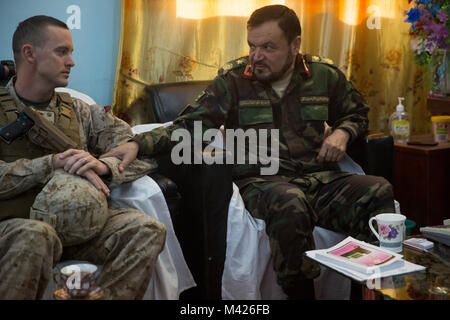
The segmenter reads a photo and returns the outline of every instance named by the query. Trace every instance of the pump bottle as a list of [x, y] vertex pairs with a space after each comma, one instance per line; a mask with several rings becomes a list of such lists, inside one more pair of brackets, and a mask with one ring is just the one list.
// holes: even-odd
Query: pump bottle
[[401, 143], [405, 143], [408, 141], [410, 133], [410, 125], [409, 116], [404, 107], [402, 103], [404, 99], [403, 97], [398, 97], [399, 102], [396, 107], [396, 111], [390, 116], [389, 121], [390, 134], [391, 134], [395, 142]]

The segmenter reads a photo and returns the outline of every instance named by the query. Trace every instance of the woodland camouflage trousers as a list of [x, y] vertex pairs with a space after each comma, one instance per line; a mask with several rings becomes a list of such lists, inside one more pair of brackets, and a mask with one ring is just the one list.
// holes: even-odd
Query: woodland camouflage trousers
[[263, 219], [266, 224], [266, 232], [269, 237], [274, 269], [277, 275], [278, 283], [288, 295], [307, 279], [312, 279], [318, 276], [320, 272], [319, 265], [304, 256], [304, 252], [314, 249], [314, 241], [312, 235], [313, 227], [318, 226], [351, 236], [362, 241], [369, 241], [376, 240], [369, 229], [368, 222], [369, 218], [383, 212], [394, 212], [393, 190], [391, 184], [383, 178], [369, 175], [364, 176], [344, 174], [330, 181], [322, 182], [327, 179], [318, 179], [312, 175], [307, 175], [300, 178], [289, 178], [280, 180], [259, 178], [241, 187], [240, 192], [242, 196], [247, 210], [256, 218]]

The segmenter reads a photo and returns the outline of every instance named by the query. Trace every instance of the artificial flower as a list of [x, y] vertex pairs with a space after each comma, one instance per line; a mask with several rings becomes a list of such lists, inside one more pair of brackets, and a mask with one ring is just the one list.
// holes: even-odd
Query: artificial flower
[[404, 14], [408, 16], [404, 21], [412, 24], [409, 31], [411, 38], [411, 49], [414, 54], [416, 62], [421, 65], [425, 65], [429, 64], [431, 55], [435, 49], [442, 49], [446, 50], [450, 49], [450, 41], [449, 36], [450, 22], [449, 18], [450, 12], [450, 0], [408, 0], [408, 2], [414, 6]]

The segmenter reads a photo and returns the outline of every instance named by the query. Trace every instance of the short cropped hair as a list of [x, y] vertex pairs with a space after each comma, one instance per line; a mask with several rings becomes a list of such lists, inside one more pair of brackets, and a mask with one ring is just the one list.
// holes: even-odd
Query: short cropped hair
[[289, 43], [291, 43], [296, 37], [301, 35], [301, 27], [300, 22], [295, 12], [291, 9], [283, 5], [272, 5], [268, 6], [262, 7], [253, 12], [249, 19], [247, 23], [247, 29], [251, 28], [256, 27], [266, 22], [271, 21], [278, 21], [279, 27], [284, 33]]
[[42, 15], [38, 15], [29, 18], [19, 23], [13, 35], [12, 47], [16, 64], [16, 65], [20, 62], [21, 54], [21, 50], [22, 46], [28, 43], [38, 47], [42, 47], [48, 39], [46, 27], [49, 26], [55, 26], [63, 28], [68, 30], [68, 26], [63, 22], [55, 18], [48, 16]]

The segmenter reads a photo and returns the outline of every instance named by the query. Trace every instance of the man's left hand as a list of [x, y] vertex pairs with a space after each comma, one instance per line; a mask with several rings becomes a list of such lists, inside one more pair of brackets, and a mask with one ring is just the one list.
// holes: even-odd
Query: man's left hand
[[100, 156], [100, 158], [111, 157], [115, 157], [122, 160], [119, 166], [119, 172], [123, 172], [131, 162], [135, 160], [138, 154], [139, 149], [139, 145], [135, 141], [131, 141], [112, 149], [106, 153]]
[[317, 159], [319, 163], [328, 162], [339, 162], [343, 157], [346, 151], [348, 140], [349, 142], [350, 136], [347, 131], [340, 129], [336, 129], [327, 137], [325, 139], [318, 154]]

